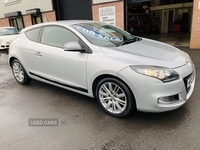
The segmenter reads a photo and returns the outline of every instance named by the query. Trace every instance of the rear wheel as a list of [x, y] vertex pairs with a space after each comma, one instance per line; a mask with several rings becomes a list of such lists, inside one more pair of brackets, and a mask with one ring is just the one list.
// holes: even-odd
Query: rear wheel
[[134, 98], [128, 87], [122, 82], [120, 80], [113, 78], [104, 78], [106, 79], [102, 79], [98, 84], [96, 90], [96, 97], [98, 101], [98, 102], [104, 111], [108, 114], [115, 117], [124, 117], [131, 113], [132, 109], [133, 110], [135, 102], [134, 103]]
[[27, 74], [25, 70], [21, 64], [16, 58], [12, 63], [12, 64], [11, 68], [12, 66], [12, 71], [15, 78], [20, 84], [25, 85], [29, 83], [30, 83], [31, 79]]

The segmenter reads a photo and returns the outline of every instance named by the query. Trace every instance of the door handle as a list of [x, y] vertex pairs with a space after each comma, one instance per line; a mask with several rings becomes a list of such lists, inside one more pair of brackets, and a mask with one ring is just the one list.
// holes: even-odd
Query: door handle
[[43, 55], [39, 52], [36, 52], [35, 55], [37, 56], [41, 56]]

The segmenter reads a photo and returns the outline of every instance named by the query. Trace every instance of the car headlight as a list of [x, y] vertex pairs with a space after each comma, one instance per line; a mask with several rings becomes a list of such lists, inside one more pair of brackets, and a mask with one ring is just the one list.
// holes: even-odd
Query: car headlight
[[174, 70], [169, 68], [154, 66], [138, 65], [133, 65], [129, 67], [134, 70], [134, 71], [143, 75], [144, 75], [156, 78], [164, 82], [168, 82], [173, 81], [179, 79], [179, 74]]

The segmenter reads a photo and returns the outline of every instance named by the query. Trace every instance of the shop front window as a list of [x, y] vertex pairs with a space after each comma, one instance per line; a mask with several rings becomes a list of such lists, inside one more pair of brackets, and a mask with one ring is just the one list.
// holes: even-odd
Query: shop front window
[[24, 28], [24, 24], [23, 19], [22, 17], [12, 17], [14, 18], [9, 18], [9, 20], [10, 26], [16, 27], [15, 28], [19, 31], [20, 31]]
[[41, 14], [35, 14], [31, 15], [32, 20], [32, 24], [37, 24], [42, 23], [42, 18]]

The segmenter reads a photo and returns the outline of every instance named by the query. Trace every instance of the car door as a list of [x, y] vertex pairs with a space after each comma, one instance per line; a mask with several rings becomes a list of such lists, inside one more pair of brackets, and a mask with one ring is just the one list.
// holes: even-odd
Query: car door
[[20, 48], [21, 54], [21, 58], [20, 60], [23, 65], [26, 69], [27, 72], [35, 72], [36, 68], [35, 61], [35, 54], [36, 52], [34, 48], [36, 44], [38, 41], [41, 28], [39, 27], [40, 28], [35, 28], [27, 31], [23, 34], [20, 35], [20, 38], [17, 39], [17, 42], [19, 46], [18, 47]]
[[74, 41], [80, 43], [82, 47], [87, 47], [78, 36], [66, 28], [59, 26], [45, 26], [43, 29], [41, 36], [41, 42], [36, 44], [34, 48], [35, 52], [36, 50], [35, 56], [36, 68], [35, 72], [30, 73], [34, 75], [43, 80], [47, 80], [47, 81], [74, 89], [79, 90], [85, 92], [87, 91], [86, 76], [86, 62], [88, 54], [86, 53], [65, 51], [64, 49], [64, 45], [65, 43]]

